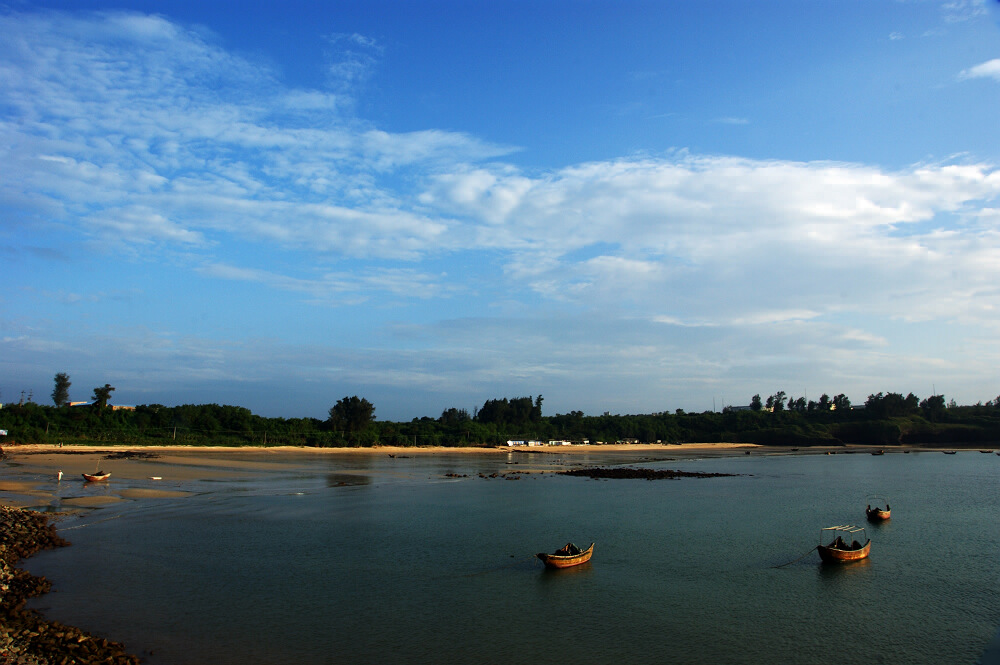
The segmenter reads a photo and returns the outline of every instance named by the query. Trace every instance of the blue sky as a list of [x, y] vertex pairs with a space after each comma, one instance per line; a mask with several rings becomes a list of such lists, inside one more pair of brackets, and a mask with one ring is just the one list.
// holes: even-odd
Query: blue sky
[[234, 11], [230, 2], [87, 1], [0, 4], [0, 262], [0, 401], [17, 402], [23, 391], [48, 404], [56, 371], [71, 374], [71, 399], [89, 399], [94, 387], [112, 383], [116, 404], [235, 403], [267, 416], [323, 417], [339, 397], [357, 394], [374, 402], [379, 420], [408, 420], [456, 407], [472, 410], [490, 398], [543, 394], [545, 413], [704, 411], [782, 390], [794, 397], [844, 393], [856, 403], [879, 391], [941, 393], [963, 405], [998, 397], [1000, 353], [1000, 12], [995, 2], [913, 0], [677, 2], [257, 2]]

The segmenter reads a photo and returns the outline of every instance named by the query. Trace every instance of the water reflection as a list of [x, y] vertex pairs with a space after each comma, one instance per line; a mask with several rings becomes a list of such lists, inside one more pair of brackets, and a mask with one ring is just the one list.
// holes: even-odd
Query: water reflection
[[561, 580], [574, 577], [578, 579], [588, 577], [593, 574], [592, 562], [588, 562], [575, 566], [561, 569], [544, 567], [541, 571], [539, 577], [539, 584], [546, 584], [557, 583]]
[[869, 572], [871, 564], [871, 558], [866, 558], [852, 562], [821, 562], [818, 564], [820, 577], [826, 580], [833, 580], [840, 579], [861, 573]]

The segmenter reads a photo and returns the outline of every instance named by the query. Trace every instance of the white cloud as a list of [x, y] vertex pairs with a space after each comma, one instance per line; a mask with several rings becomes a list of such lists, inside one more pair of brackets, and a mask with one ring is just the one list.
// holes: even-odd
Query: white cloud
[[962, 71], [959, 75], [959, 79], [986, 78], [992, 78], [1000, 81], [1000, 59], [993, 59]]
[[[0, 130], [4, 148], [0, 149], [0, 197], [36, 208], [63, 209], [66, 224], [95, 220], [114, 233], [115, 243], [147, 244], [151, 235], [186, 245], [200, 241], [207, 229], [250, 236], [249, 240], [286, 242], [349, 255], [406, 257], [435, 243], [446, 225], [422, 214], [417, 203], [400, 197], [400, 191], [377, 182], [389, 176], [405, 187], [415, 167], [500, 156], [511, 151], [463, 134], [433, 130], [394, 135], [338, 115], [340, 97], [317, 91], [284, 89], [271, 73], [227, 53], [197, 34], [158, 18], [127, 14], [93, 14], [75, 18], [60, 14], [0, 16], [0, 30], [19, 37], [0, 46], [0, 74], [4, 75], [6, 108]], [[134, 224], [120, 218], [119, 210], [154, 209], [168, 224]], [[357, 34], [346, 41], [355, 46], [372, 47]]]

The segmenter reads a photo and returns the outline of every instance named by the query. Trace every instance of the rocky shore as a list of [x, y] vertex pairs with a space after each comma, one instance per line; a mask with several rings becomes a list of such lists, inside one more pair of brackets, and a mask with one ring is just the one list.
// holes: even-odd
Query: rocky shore
[[126, 652], [124, 645], [91, 635], [77, 628], [46, 620], [35, 611], [24, 608], [27, 599], [49, 592], [52, 583], [42, 577], [37, 577], [16, 567], [19, 561], [41, 550], [70, 545], [59, 536], [44, 514], [0, 505], [0, 665], [60, 665], [105, 663], [109, 665], [138, 665], [141, 659]]

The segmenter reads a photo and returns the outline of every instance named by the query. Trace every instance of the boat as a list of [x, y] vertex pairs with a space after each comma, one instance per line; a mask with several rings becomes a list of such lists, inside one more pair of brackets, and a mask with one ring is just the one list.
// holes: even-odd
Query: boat
[[875, 451], [872, 451], [871, 454], [875, 456], [884, 455], [884, 450], [879, 450]]
[[995, 451], [991, 450], [980, 450], [980, 453], [987, 454], [993, 453]]
[[945, 454], [949, 455], [953, 455], [957, 453], [957, 451], [941, 451]]
[[816, 548], [823, 562], [830, 563], [848, 563], [867, 558], [870, 554], [871, 542], [867, 536], [864, 528], [851, 525], [839, 525], [825, 528], [821, 530], [820, 543]]
[[879, 522], [890, 519], [891, 515], [891, 511], [887, 498], [879, 495], [870, 495], [867, 500], [867, 504], [865, 512], [868, 520], [872, 522]]
[[548, 568], [566, 568], [582, 564], [588, 562], [591, 558], [595, 543], [591, 543], [587, 549], [582, 550], [572, 543], [566, 543], [568, 544], [551, 554], [542, 552], [536, 555], [545, 565]]
[[99, 470], [92, 474], [82, 473], [83, 478], [88, 482], [96, 482], [105, 481], [112, 475], [108, 472], [104, 472]]

